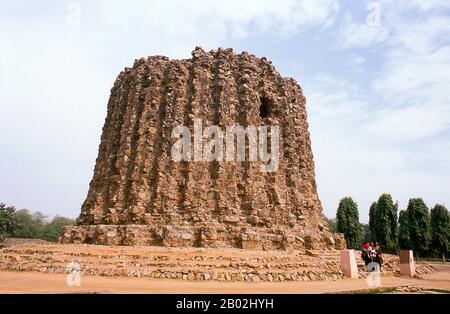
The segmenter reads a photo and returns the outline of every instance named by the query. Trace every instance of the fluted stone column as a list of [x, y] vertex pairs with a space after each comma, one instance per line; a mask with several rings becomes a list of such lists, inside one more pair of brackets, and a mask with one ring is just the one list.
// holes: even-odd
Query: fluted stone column
[[[345, 247], [343, 236], [328, 233], [316, 187], [313, 156], [308, 128], [305, 98], [299, 85], [292, 79], [282, 77], [269, 60], [245, 53], [236, 54], [230, 49], [220, 49], [208, 52], [196, 47], [190, 59], [174, 60], [159, 55], [136, 60], [132, 68], [127, 68], [120, 73], [112, 89], [97, 160], [87, 197], [82, 206], [77, 226], [66, 228], [62, 238], [64, 243], [85, 243], [131, 245], [137, 244], [177, 246], [226, 246], [250, 248], [303, 248], [305, 241], [312, 247]], [[172, 130], [177, 126], [188, 126], [191, 134], [195, 135], [194, 124], [197, 119], [201, 119], [202, 127], [217, 126], [225, 132], [227, 126], [279, 127], [279, 160], [277, 172], [262, 172], [261, 168], [268, 161], [248, 159], [231, 161], [223, 160], [206, 161], [202, 160], [175, 161], [170, 154], [173, 145]], [[200, 139], [203, 146], [208, 139]]]

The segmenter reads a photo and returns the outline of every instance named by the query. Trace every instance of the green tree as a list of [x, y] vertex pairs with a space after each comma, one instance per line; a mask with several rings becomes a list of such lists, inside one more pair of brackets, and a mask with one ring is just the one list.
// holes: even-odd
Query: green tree
[[41, 213], [37, 213], [31, 214], [27, 209], [23, 209], [16, 212], [15, 216], [17, 223], [17, 227], [14, 233], [14, 236], [20, 238], [41, 238], [42, 236], [43, 227], [45, 222], [45, 216]]
[[370, 228], [368, 224], [365, 224], [361, 223], [360, 225], [360, 229], [361, 239], [363, 243], [365, 243], [371, 241], [371, 235]]
[[57, 241], [61, 233], [62, 229], [66, 226], [75, 225], [75, 221], [71, 219], [65, 217], [59, 216], [55, 216], [52, 221], [44, 226], [42, 232], [42, 239], [53, 242]]
[[409, 226], [408, 215], [408, 211], [404, 210], [401, 210], [399, 214], [399, 227], [398, 242], [400, 249], [407, 250], [413, 249], [412, 248], [412, 246], [411, 241], [409, 235]]
[[408, 205], [407, 209], [408, 213], [408, 225], [409, 235], [411, 243], [413, 249], [417, 255], [425, 253], [428, 249], [431, 241], [431, 235], [430, 216], [428, 208], [424, 202], [421, 198], [417, 198], [413, 199], [410, 199]]
[[337, 231], [344, 234], [347, 244], [348, 248], [358, 249], [360, 246], [360, 228], [358, 207], [351, 197], [346, 197], [341, 200], [339, 204], [336, 216], [337, 224]]
[[17, 225], [14, 215], [15, 213], [15, 208], [13, 207], [6, 207], [5, 203], [0, 203], [0, 242], [4, 240], [6, 238], [13, 235], [15, 229]]
[[449, 250], [450, 246], [449, 240], [450, 236], [450, 222], [449, 213], [446, 207], [442, 205], [437, 204], [434, 208], [431, 209], [431, 225], [432, 241], [431, 245], [432, 249], [437, 251], [441, 254], [444, 264], [445, 262], [445, 253]]
[[392, 211], [391, 212], [390, 220], [391, 222], [391, 246], [390, 250], [393, 252], [398, 250], [398, 215], [399, 207], [398, 202], [396, 202]]
[[398, 204], [395, 205], [390, 194], [382, 194], [376, 203], [373, 203], [369, 211], [369, 224], [371, 228], [371, 234], [372, 240], [379, 242], [384, 246], [386, 251], [395, 252], [398, 245], [398, 224], [397, 220], [398, 210]]

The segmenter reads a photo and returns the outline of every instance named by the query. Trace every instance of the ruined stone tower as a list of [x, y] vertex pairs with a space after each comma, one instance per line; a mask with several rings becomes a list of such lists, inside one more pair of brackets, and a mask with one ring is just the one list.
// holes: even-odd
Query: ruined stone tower
[[[245, 52], [236, 55], [231, 49], [219, 49], [208, 53], [197, 47], [192, 53], [192, 58], [185, 60], [171, 60], [166, 57], [156, 56], [136, 60], [134, 66], [121, 72], [113, 86], [93, 177], [77, 226], [64, 228], [62, 243], [86, 243], [112, 245], [151, 245], [217, 247], [236, 247], [252, 249], [266, 249], [342, 247], [346, 244], [341, 235], [328, 233], [316, 187], [313, 158], [308, 128], [304, 96], [300, 87], [293, 79], [283, 78], [266, 58], [258, 58]], [[229, 125], [254, 126], [280, 126], [280, 145], [278, 170], [274, 172], [260, 172], [261, 161], [173, 161], [171, 150], [174, 140], [171, 135], [173, 128], [178, 125], [193, 127], [193, 119], [202, 119], [203, 127], [214, 125], [224, 128]]]

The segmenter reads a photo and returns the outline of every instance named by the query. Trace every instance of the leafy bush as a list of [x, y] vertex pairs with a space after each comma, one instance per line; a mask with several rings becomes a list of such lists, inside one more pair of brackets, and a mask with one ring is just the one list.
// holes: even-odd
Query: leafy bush
[[53, 242], [56, 242], [58, 239], [64, 226], [66, 226], [75, 225], [75, 221], [71, 219], [65, 217], [59, 216], [55, 216], [52, 221], [44, 226], [42, 232], [42, 239]]
[[15, 218], [15, 208], [13, 207], [6, 207], [5, 203], [0, 203], [0, 242], [2, 241], [6, 238], [12, 236], [17, 225]]
[[17, 223], [17, 228], [15, 229], [14, 236], [18, 238], [41, 238], [43, 229], [45, 222], [45, 217], [42, 213], [38, 212], [33, 214], [26, 209], [22, 209], [16, 212], [15, 216]]
[[7, 207], [2, 202], [0, 205], [0, 241], [7, 237], [43, 239], [49, 241], [57, 241], [64, 226], [75, 225], [75, 221], [72, 219], [60, 216], [56, 216], [49, 222], [47, 222], [46, 216], [40, 212], [31, 213], [26, 209], [17, 210], [13, 207]]

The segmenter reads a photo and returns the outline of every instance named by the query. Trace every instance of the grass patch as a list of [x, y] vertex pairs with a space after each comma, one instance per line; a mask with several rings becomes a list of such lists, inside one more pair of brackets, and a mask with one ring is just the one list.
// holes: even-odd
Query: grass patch
[[355, 295], [364, 294], [382, 294], [403, 293], [419, 294], [421, 293], [432, 292], [444, 294], [450, 294], [450, 290], [444, 289], [437, 289], [431, 288], [429, 289], [417, 287], [418, 291], [402, 291], [396, 290], [402, 286], [398, 286], [396, 287], [385, 287], [366, 289], [358, 290], [354, 290], [341, 292], [329, 293], [332, 294], [351, 294]]
[[444, 289], [427, 289], [424, 291], [430, 291], [440, 293], [446, 294], [450, 294], [450, 290]]
[[396, 292], [397, 287], [388, 287], [384, 288], [377, 288], [361, 290], [350, 291], [349, 294], [383, 294]]

